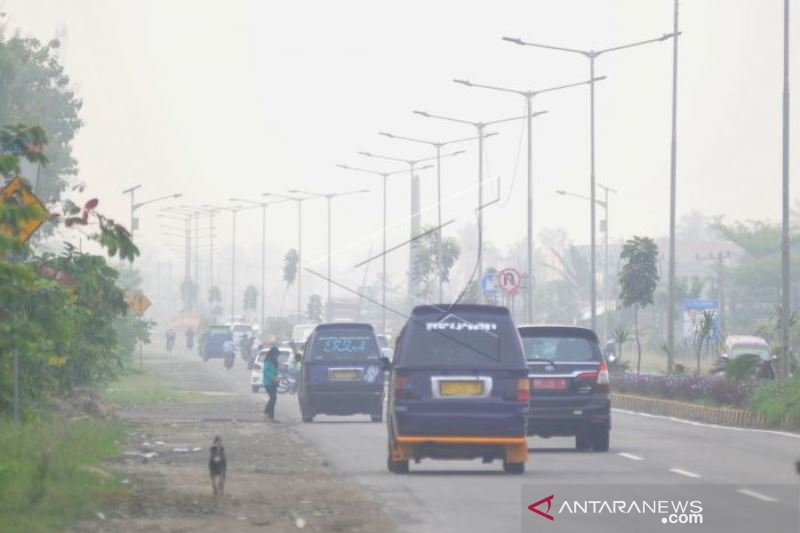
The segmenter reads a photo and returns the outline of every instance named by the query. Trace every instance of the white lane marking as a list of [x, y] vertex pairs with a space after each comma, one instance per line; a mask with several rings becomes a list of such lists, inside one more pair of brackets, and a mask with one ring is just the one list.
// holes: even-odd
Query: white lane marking
[[746, 495], [765, 502], [769, 502], [771, 503], [779, 501], [767, 495], [762, 494], [758, 492], [747, 489], [737, 489], [737, 492], [741, 494]]
[[744, 428], [718, 425], [705, 423], [689, 420], [666, 416], [615, 408], [612, 410], [621, 413], [645, 417], [672, 421], [698, 427], [747, 432], [769, 434], [778, 435], [798, 439], [800, 439], [800, 434], [774, 430], [768, 430], [749, 428]]
[[632, 454], [624, 452], [619, 452], [618, 455], [625, 458], [635, 461], [641, 461], [645, 460], [642, 457]]
[[701, 475], [697, 474], [693, 472], [678, 468], [672, 468], [668, 471], [691, 478], [701, 478]]

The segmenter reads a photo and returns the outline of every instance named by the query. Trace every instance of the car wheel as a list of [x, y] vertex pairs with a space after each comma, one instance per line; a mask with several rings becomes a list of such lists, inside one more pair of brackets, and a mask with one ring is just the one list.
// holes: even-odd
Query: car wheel
[[608, 425], [602, 424], [604, 425], [597, 425], [592, 428], [591, 437], [591, 441], [593, 449], [598, 452], [606, 452], [609, 450], [610, 438], [610, 429]]
[[387, 469], [392, 473], [397, 474], [405, 474], [409, 473], [409, 460], [399, 461], [394, 461], [392, 452], [394, 447], [394, 441], [391, 428], [390, 429], [390, 436], [388, 440], [387, 465]]
[[505, 473], [518, 475], [524, 474], [525, 470], [525, 463], [509, 463], [504, 458], [503, 463], [503, 469]]
[[382, 413], [380, 414], [374, 414], [370, 416], [372, 422], [375, 423], [379, 423], [383, 421], [383, 417]]
[[301, 408], [301, 417], [303, 422], [305, 423], [309, 423], [313, 422], [314, 414], [311, 413], [307, 413], [305, 410]]
[[575, 436], [575, 444], [576, 450], [581, 451], [587, 451], [591, 449], [593, 444], [592, 439], [592, 435], [589, 430], [589, 428], [578, 430]]

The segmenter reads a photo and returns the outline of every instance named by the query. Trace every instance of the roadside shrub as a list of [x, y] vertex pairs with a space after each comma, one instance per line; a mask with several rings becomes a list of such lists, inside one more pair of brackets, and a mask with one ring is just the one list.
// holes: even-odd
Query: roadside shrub
[[764, 383], [756, 388], [749, 403], [750, 407], [756, 412], [765, 415], [770, 425], [777, 425], [783, 417], [788, 415], [793, 417], [796, 425], [800, 424], [800, 377], [796, 377], [786, 380], [777, 380]]
[[698, 376], [678, 375], [668, 376], [642, 375], [627, 374], [621, 377], [612, 376], [611, 383], [614, 392], [685, 401], [714, 403], [727, 405], [742, 406], [746, 404], [756, 383], [752, 380], [732, 382], [721, 376], [702, 375]]

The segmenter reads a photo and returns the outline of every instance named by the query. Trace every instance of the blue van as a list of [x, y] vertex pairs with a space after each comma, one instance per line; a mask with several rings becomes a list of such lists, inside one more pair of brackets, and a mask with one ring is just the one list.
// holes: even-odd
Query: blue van
[[529, 391], [528, 371], [521, 341], [508, 309], [494, 306], [459, 304], [461, 305], [417, 306], [399, 336], [393, 362], [389, 365], [391, 369], [387, 418], [388, 432], [388, 470], [394, 473], [408, 473], [410, 460], [417, 462], [424, 458], [443, 459], [481, 459], [486, 463], [501, 458], [505, 472], [519, 474], [524, 472], [528, 453], [526, 431]]
[[352, 323], [328, 323], [317, 325], [306, 342], [298, 386], [298, 399], [303, 422], [312, 422], [315, 415], [321, 414], [336, 415], [369, 414], [373, 422], [381, 422], [383, 418], [384, 378], [382, 355], [372, 326], [368, 324]]

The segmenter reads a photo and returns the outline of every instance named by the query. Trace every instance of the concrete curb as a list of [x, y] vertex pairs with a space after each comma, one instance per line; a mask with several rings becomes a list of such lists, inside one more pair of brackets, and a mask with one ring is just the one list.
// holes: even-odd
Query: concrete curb
[[761, 429], [778, 429], [791, 431], [800, 428], [800, 420], [796, 420], [787, 415], [776, 425], [770, 425], [765, 416], [746, 409], [715, 407], [685, 402], [640, 396], [614, 393], [611, 397], [611, 404], [614, 408], [685, 419], [707, 423], [728, 426]]

